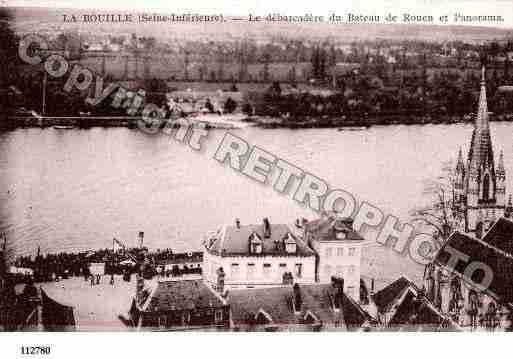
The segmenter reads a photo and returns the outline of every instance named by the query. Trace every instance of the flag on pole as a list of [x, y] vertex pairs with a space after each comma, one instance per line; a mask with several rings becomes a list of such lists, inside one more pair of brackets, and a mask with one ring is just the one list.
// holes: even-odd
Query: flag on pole
[[113, 249], [114, 253], [116, 253], [118, 252], [126, 249], [124, 245], [118, 240], [115, 238], [113, 238]]

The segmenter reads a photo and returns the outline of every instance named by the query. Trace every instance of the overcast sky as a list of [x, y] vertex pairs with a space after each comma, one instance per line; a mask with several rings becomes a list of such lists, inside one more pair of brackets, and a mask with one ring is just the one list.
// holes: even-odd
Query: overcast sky
[[253, 13], [264, 14], [275, 12], [291, 15], [300, 15], [306, 13], [312, 13], [316, 15], [326, 15], [332, 12], [343, 14], [350, 12], [370, 15], [375, 14], [382, 15], [387, 12], [392, 11], [398, 15], [405, 12], [417, 15], [432, 15], [437, 18], [441, 15], [451, 15], [457, 12], [466, 15], [502, 15], [505, 21], [501, 24], [489, 23], [472, 25], [489, 25], [513, 28], [513, 0], [384, 0], [380, 1], [372, 0], [319, 0], [313, 1], [279, 0], [146, 0], [142, 1], [114, 0], [0, 0], [2, 4], [10, 6], [43, 6], [63, 8], [100, 9], [120, 10], [174, 12], [222, 13], [226, 15], [236, 15]]

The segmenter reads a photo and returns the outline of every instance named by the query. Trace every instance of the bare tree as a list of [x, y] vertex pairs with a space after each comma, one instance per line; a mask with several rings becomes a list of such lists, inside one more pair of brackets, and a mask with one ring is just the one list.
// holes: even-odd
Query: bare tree
[[414, 208], [410, 213], [413, 223], [432, 232], [434, 238], [442, 244], [462, 220], [457, 205], [454, 200], [454, 172], [452, 162], [444, 163], [441, 175], [438, 178], [429, 180], [425, 182], [423, 194], [429, 198], [429, 204]]

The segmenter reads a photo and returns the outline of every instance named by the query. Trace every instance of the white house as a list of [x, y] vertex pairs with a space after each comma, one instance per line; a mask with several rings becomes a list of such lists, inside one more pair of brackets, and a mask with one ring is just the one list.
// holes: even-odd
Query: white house
[[303, 237], [306, 242], [317, 254], [316, 271], [316, 281], [322, 283], [330, 283], [333, 277], [344, 278], [344, 292], [353, 299], [358, 302], [360, 298], [360, 281], [361, 249], [364, 239], [356, 232], [352, 229], [352, 219], [346, 218], [339, 218], [334, 214], [326, 215], [316, 220], [303, 223]]
[[315, 282], [315, 253], [306, 243], [295, 235], [286, 224], [271, 224], [267, 218], [260, 224], [241, 225], [239, 219], [233, 226], [226, 226], [214, 233], [209, 234], [204, 242], [203, 273], [204, 280], [219, 290], [267, 287], [293, 283], [308, 284]]

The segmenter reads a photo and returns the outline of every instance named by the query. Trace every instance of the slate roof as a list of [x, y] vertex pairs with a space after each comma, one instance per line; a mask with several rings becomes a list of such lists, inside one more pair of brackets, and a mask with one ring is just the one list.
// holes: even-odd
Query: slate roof
[[[448, 239], [435, 258], [435, 262], [440, 265], [461, 275], [463, 280], [472, 285], [474, 281], [478, 283], [481, 281], [481, 277], [472, 278], [471, 280], [463, 275], [466, 268], [472, 262], [480, 262], [484, 263], [490, 267], [493, 273], [492, 282], [485, 291], [500, 302], [513, 303], [513, 257], [504, 251], [490, 244], [491, 243], [496, 243], [504, 248], [501, 236], [492, 234], [483, 240], [458, 232], [454, 232]], [[470, 257], [467, 262], [459, 261], [455, 268], [451, 268], [447, 265], [451, 255], [447, 248], [449, 246]], [[496, 233], [500, 233], [500, 228], [498, 228]], [[480, 271], [476, 271], [477, 276]], [[489, 240], [489, 244], [485, 240]]]
[[426, 297], [422, 296], [420, 297], [411, 291], [407, 291], [398, 306], [388, 325], [389, 328], [407, 331], [436, 331], [440, 330], [447, 331], [460, 329], [450, 318], [443, 315]]
[[495, 222], [490, 229], [484, 236], [483, 241], [509, 254], [513, 255], [513, 221], [502, 217]]
[[143, 311], [147, 312], [158, 311], [165, 311], [191, 309], [195, 308], [218, 307], [225, 305], [225, 302], [208, 286], [201, 280], [177, 280], [175, 281], [168, 281], [158, 282], [157, 286], [152, 292], [143, 306]]
[[300, 285], [301, 297], [303, 302], [300, 314], [295, 314], [292, 306], [293, 290], [292, 286], [287, 286], [242, 290], [235, 290], [230, 293], [228, 299], [232, 314], [232, 320], [235, 325], [248, 325], [261, 309], [271, 317], [273, 325], [298, 325], [305, 324], [304, 317], [310, 311], [319, 321], [325, 324], [333, 324], [338, 323], [341, 328], [350, 328], [361, 327], [365, 322], [373, 320], [358, 304], [344, 294], [342, 298], [342, 310], [334, 311], [331, 303], [336, 289], [329, 284], [314, 284], [312, 285]]
[[[251, 224], [249, 225], [241, 225], [239, 229], [235, 226], [227, 226], [218, 232], [215, 238], [205, 244], [207, 249], [212, 253], [224, 255], [268, 255], [291, 256], [315, 256], [314, 251], [307, 246], [302, 240], [296, 237], [288, 226], [284, 224], [271, 224], [271, 235], [269, 239], [264, 237], [263, 225]], [[249, 237], [254, 232], [263, 240], [263, 249], [262, 254], [254, 254], [249, 252]], [[282, 243], [287, 233], [291, 233], [296, 242], [296, 253], [287, 253], [283, 245], [277, 247], [276, 242]]]
[[418, 293], [418, 289], [414, 283], [410, 280], [405, 277], [401, 277], [381, 290], [377, 292], [373, 295], [373, 299], [380, 313], [385, 313], [389, 311], [394, 303], [401, 297], [408, 288], [413, 287]]
[[[306, 223], [306, 231], [310, 233], [315, 240], [322, 241], [349, 241], [353, 240], [362, 241], [365, 239], [352, 229], [352, 220], [345, 218], [339, 218], [333, 214], [326, 217], [323, 217]], [[337, 238], [337, 232], [344, 232], [346, 235], [344, 239]]]

